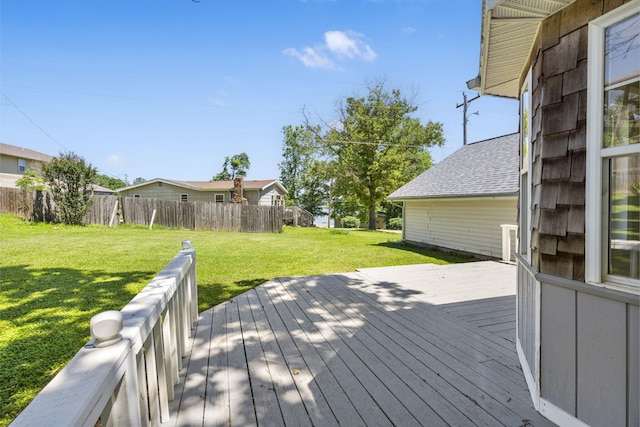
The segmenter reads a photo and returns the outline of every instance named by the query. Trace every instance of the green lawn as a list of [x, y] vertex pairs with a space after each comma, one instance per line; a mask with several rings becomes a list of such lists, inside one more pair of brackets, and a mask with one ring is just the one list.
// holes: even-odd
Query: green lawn
[[0, 426], [6, 426], [16, 415], [89, 339], [89, 319], [103, 310], [120, 309], [162, 269], [180, 249], [182, 240], [190, 239], [197, 253], [197, 274], [200, 312], [273, 278], [283, 276], [346, 272], [365, 267], [428, 263], [464, 262], [469, 260], [440, 252], [418, 249], [398, 242], [400, 235], [381, 232], [286, 228], [282, 234], [249, 234], [200, 231], [136, 228], [125, 226], [111, 228], [98, 226], [76, 227], [48, 224], [29, 224], [14, 216], [0, 214]]

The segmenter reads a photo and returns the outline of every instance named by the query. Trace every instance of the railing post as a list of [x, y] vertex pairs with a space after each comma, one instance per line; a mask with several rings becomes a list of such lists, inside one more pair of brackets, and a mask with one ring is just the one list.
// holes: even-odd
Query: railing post
[[13, 422], [18, 427], [38, 425], [95, 425], [98, 420], [104, 427], [124, 425], [139, 426], [158, 425], [170, 419], [169, 401], [173, 399], [173, 387], [179, 380], [179, 372], [186, 349], [187, 337], [191, 335], [197, 314], [196, 254], [189, 241], [184, 241], [181, 253], [120, 311], [106, 311], [93, 316], [90, 321], [91, 341], [80, 350], [69, 363]]
[[502, 260], [506, 262], [511, 262], [511, 231], [514, 231], [516, 233], [515, 240], [515, 253], [518, 249], [517, 227], [516, 225], [506, 224], [501, 224], [502, 234]]

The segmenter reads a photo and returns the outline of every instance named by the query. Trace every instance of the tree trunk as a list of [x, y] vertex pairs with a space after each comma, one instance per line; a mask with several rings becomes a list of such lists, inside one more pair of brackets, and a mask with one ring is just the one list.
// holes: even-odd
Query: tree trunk
[[376, 230], [376, 206], [375, 202], [371, 203], [370, 201], [369, 208], [369, 222], [368, 229], [371, 230]]

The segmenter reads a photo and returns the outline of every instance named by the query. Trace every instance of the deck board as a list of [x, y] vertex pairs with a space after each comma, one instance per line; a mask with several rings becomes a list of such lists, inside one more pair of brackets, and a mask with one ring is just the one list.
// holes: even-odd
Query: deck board
[[473, 263], [454, 266], [425, 265], [363, 270], [353, 273], [274, 279], [201, 314], [194, 336], [190, 340], [171, 410], [171, 421], [164, 425], [227, 425], [352, 426], [429, 425], [524, 425], [553, 425], [533, 408], [510, 336], [515, 336], [515, 283], [510, 283], [513, 266], [496, 263]]

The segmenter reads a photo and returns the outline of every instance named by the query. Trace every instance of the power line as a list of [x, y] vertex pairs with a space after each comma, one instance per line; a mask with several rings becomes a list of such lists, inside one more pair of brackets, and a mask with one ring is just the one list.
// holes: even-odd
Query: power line
[[15, 104], [4, 92], [0, 92], [5, 99], [19, 112], [28, 120], [38, 129], [49, 138], [65, 150], [70, 152], [70, 150], [52, 136], [39, 125]]
[[[14, 103], [4, 92], [0, 92], [5, 99], [9, 102], [9, 104], [13, 107], [19, 112], [28, 120], [39, 130], [54, 142], [64, 149], [64, 150], [68, 152], [72, 152], [69, 149], [57, 140], [45, 130]], [[120, 179], [119, 177], [106, 171], [95, 168], [103, 174], [111, 177]]]

